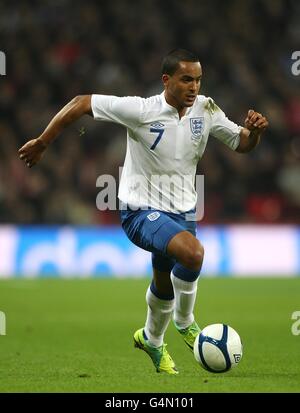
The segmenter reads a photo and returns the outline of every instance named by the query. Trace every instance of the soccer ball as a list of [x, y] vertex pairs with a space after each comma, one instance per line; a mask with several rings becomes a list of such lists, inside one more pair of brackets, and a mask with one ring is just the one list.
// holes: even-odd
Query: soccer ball
[[218, 323], [206, 326], [198, 335], [194, 343], [194, 355], [197, 362], [208, 371], [216, 373], [225, 372], [232, 368], [237, 366], [241, 359], [243, 349], [241, 340], [239, 335], [233, 328], [228, 325]]

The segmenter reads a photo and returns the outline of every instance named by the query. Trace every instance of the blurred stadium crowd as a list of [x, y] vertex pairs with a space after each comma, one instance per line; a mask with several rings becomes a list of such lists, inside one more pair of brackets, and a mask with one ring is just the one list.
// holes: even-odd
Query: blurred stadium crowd
[[5, 0], [0, 2], [0, 49], [6, 53], [7, 63], [6, 76], [0, 76], [0, 219], [2, 223], [35, 224], [107, 224], [119, 222], [118, 212], [99, 212], [96, 207], [96, 180], [99, 175], [111, 174], [117, 177], [125, 156], [126, 132], [119, 126], [107, 123], [98, 123], [87, 117], [73, 125], [51, 146], [40, 164], [29, 171], [18, 158], [17, 150], [25, 141], [39, 135], [56, 112], [76, 95], [93, 93], [149, 96], [161, 92], [160, 67], [163, 56], [176, 46], [191, 49], [199, 55], [204, 74], [201, 93], [214, 99], [230, 119], [242, 125], [248, 109], [253, 108], [269, 117], [270, 127], [258, 149], [246, 155], [234, 153], [211, 137], [204, 157], [199, 163], [198, 173], [205, 174], [205, 223], [300, 223], [300, 77], [292, 74], [292, 51], [299, 50], [300, 26], [300, 2], [290, 0], [228, 0], [224, 1], [192, 0], [148, 0], [24, 1], [12, 2]]

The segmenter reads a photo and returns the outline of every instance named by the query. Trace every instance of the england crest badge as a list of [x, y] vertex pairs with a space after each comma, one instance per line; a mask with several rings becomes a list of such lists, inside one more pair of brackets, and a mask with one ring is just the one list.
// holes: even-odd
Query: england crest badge
[[204, 117], [199, 117], [195, 118], [190, 118], [190, 126], [192, 134], [192, 139], [200, 139], [204, 129]]

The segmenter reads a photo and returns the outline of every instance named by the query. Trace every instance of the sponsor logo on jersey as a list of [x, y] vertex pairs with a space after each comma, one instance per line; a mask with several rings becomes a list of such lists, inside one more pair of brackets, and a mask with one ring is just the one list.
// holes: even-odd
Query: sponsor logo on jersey
[[204, 129], [204, 117], [199, 117], [195, 118], [191, 118], [190, 121], [190, 125], [191, 131], [193, 135], [192, 138], [200, 138]]
[[147, 217], [150, 221], [154, 221], [158, 219], [160, 217], [160, 213], [156, 211], [156, 212], [151, 213], [148, 215], [147, 216]]
[[150, 126], [153, 128], [159, 129], [164, 127], [164, 124], [163, 124], [159, 122], [153, 122], [155, 123], [151, 123]]

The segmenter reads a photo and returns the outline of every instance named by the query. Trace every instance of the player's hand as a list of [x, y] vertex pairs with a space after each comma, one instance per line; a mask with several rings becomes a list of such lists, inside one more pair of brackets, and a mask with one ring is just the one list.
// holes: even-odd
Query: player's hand
[[19, 158], [24, 161], [29, 168], [30, 168], [38, 162], [42, 157], [47, 147], [47, 145], [39, 138], [35, 139], [33, 139], [29, 141], [19, 149], [18, 154], [19, 152]]
[[259, 132], [260, 131], [262, 132], [267, 128], [269, 123], [266, 117], [265, 117], [261, 114], [251, 109], [252, 110], [249, 110], [244, 124], [247, 129], [251, 131], [255, 130]]

